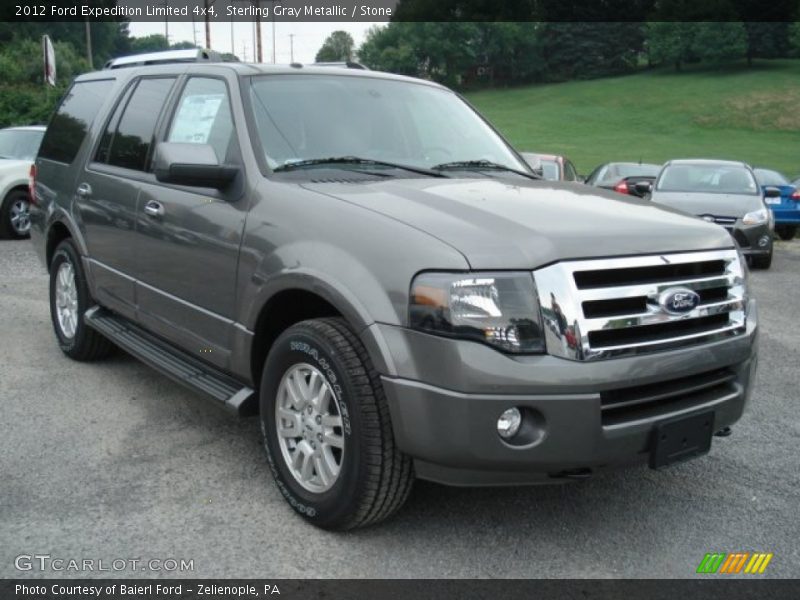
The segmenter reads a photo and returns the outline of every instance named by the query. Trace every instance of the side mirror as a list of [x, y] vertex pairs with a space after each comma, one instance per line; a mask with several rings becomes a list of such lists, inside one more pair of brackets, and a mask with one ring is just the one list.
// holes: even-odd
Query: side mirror
[[781, 193], [779, 189], [775, 187], [764, 187], [764, 198], [776, 198], [781, 196]]
[[228, 186], [235, 178], [239, 171], [239, 167], [228, 165], [220, 165], [213, 147], [206, 144], [196, 144], [172, 142], [162, 142], [157, 145], [154, 158], [154, 171], [157, 180], [164, 183], [189, 186], [222, 189]]
[[652, 191], [653, 186], [652, 182], [648, 181], [638, 181], [634, 187], [636, 192], [641, 196], [648, 194]]

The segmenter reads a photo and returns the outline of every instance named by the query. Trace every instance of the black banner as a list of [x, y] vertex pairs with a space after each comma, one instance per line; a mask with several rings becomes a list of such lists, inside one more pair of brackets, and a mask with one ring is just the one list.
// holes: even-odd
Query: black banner
[[794, 580], [747, 580], [739, 577], [727, 579], [699, 575], [697, 579], [668, 581], [664, 580], [314, 580], [257, 579], [239, 580], [7, 580], [0, 582], [0, 599], [7, 600], [217, 600], [229, 599], [248, 600], [274, 598], [310, 600], [314, 599], [439, 600], [448, 598], [469, 599], [537, 600], [541, 599], [576, 600], [626, 599], [671, 600], [682, 598], [694, 600], [715, 599], [735, 600], [740, 598], [777, 600], [797, 597], [798, 582]]
[[452, 22], [624, 22], [662, 21], [757, 22], [787, 22], [800, 19], [800, 0], [776, 0], [766, 3], [755, 0], [722, 0], [712, 3], [690, 3], [677, 0], [506, 0], [323, 0], [70, 0], [63, 1], [5, 0], [0, 8], [0, 21], [29, 21], [38, 22], [85, 21], [220, 22], [242, 21], [309, 22], [385, 22], [389, 21]]

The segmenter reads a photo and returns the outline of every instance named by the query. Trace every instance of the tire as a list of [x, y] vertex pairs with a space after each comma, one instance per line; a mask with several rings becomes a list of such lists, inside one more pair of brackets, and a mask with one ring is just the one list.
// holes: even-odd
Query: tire
[[7, 239], [22, 239], [30, 236], [30, 219], [29, 210], [30, 206], [28, 193], [21, 190], [13, 190], [6, 195], [0, 207], [0, 238]]
[[751, 260], [753, 268], [765, 270], [770, 268], [772, 262], [773, 256], [773, 252], [771, 248], [770, 251], [766, 256], [753, 256]]
[[[265, 362], [260, 392], [260, 416], [268, 462], [279, 490], [293, 509], [314, 525], [325, 529], [346, 530], [371, 525], [389, 517], [402, 507], [410, 492], [414, 478], [411, 459], [400, 451], [395, 444], [388, 406], [380, 379], [360, 341], [340, 317], [302, 321], [287, 329], [275, 342]], [[338, 474], [332, 477], [329, 469], [327, 487], [316, 462], [309, 479], [303, 483], [293, 472], [291, 457], [306, 457], [300, 450], [302, 444], [312, 445], [315, 435], [319, 442], [329, 438], [339, 438], [343, 447], [337, 456], [335, 446], [316, 445], [314, 452], [324, 454], [329, 450], [334, 462], [338, 459]], [[320, 392], [315, 401], [330, 408], [312, 417], [307, 404], [292, 402], [291, 387], [297, 390], [309, 383], [318, 383]], [[314, 421], [333, 426], [323, 436], [310, 430]], [[276, 407], [288, 407], [294, 413], [291, 419], [277, 418]], [[284, 432], [291, 431], [299, 435], [278, 435], [279, 424]], [[293, 455], [290, 447], [295, 444]]]
[[[94, 303], [90, 295], [78, 251], [71, 239], [66, 239], [57, 246], [50, 264], [50, 282], [49, 291], [51, 318], [58, 343], [62, 351], [72, 359], [80, 361], [91, 361], [100, 359], [110, 354], [115, 348], [110, 341], [84, 323], [83, 315]], [[72, 309], [68, 313], [74, 313], [73, 318], [64, 317], [64, 313], [59, 317], [59, 307], [69, 305]], [[74, 287], [70, 290], [68, 282], [70, 271]], [[59, 286], [60, 276], [66, 285]]]
[[792, 240], [795, 236], [797, 232], [798, 226], [775, 226], [775, 233], [783, 240], [787, 241]]

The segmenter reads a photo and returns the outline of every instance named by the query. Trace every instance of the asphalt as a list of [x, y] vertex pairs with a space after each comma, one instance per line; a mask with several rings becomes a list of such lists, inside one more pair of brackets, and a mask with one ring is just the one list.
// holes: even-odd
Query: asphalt
[[[569, 577], [691, 577], [706, 552], [761, 551], [775, 553], [764, 576], [800, 578], [800, 450], [800, 396], [798, 386], [800, 343], [800, 239], [778, 243], [772, 270], [751, 274], [752, 289], [760, 304], [761, 354], [754, 401], [730, 438], [716, 439], [709, 456], [658, 473], [642, 467], [605, 473], [583, 483], [561, 486], [491, 489], [454, 489], [418, 481], [409, 503], [392, 521], [364, 530], [340, 535], [316, 530], [297, 517], [281, 498], [268, 473], [256, 420], [236, 420], [123, 353], [96, 364], [80, 364], [63, 357], [55, 342], [49, 319], [46, 274], [27, 242], [0, 242], [0, 570], [0, 577], [89, 576], [157, 576], [298, 578]], [[36, 554], [62, 559], [95, 560], [93, 572], [16, 570], [15, 557]], [[191, 559], [194, 571], [96, 571], [116, 559]]]

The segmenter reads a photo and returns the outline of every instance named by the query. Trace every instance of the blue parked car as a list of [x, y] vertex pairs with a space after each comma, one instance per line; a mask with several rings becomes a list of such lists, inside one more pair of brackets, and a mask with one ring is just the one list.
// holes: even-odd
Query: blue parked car
[[800, 189], [779, 172], [769, 169], [755, 168], [754, 173], [758, 182], [761, 187], [774, 187], [780, 190], [780, 197], [765, 198], [765, 202], [772, 211], [775, 218], [775, 231], [782, 240], [790, 240], [794, 237], [800, 224]]

